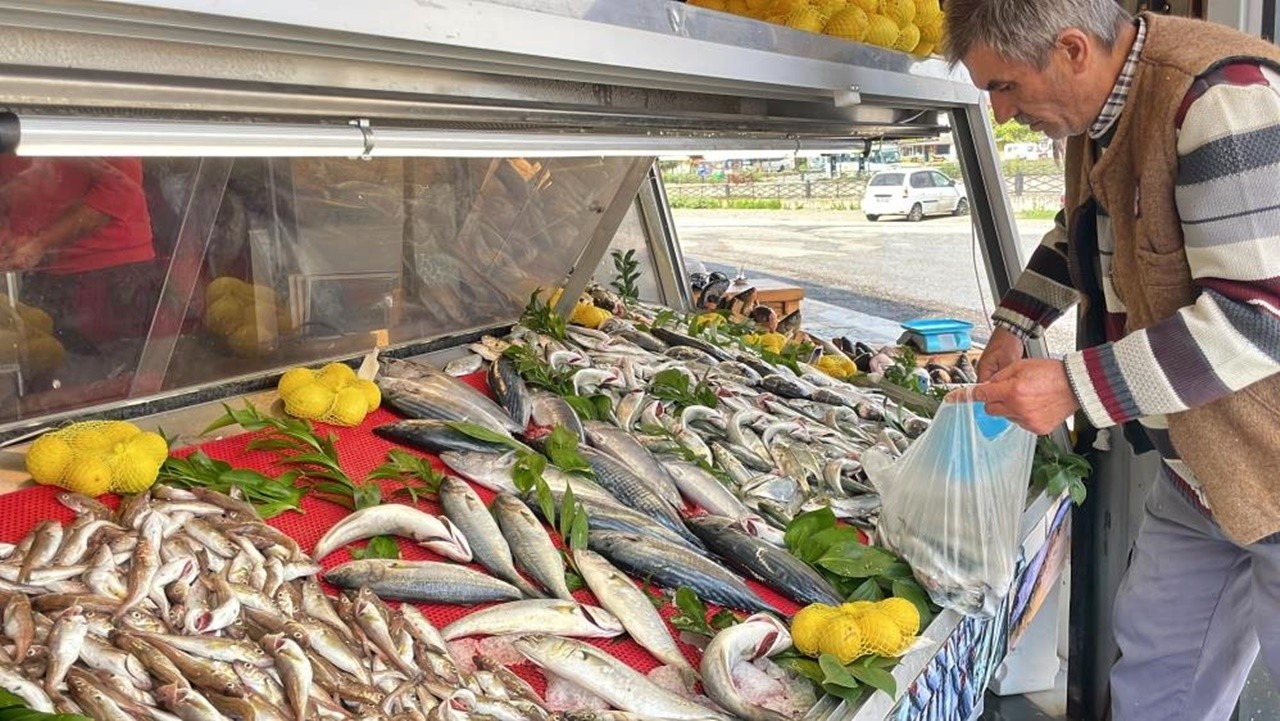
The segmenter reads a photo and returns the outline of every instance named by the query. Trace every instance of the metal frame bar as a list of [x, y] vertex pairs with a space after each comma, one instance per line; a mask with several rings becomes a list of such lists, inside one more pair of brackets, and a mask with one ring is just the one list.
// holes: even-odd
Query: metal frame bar
[[588, 284], [603, 258], [649, 170], [656, 160], [652, 157], [636, 158], [621, 180], [618, 191], [609, 206], [602, 210], [600, 219], [591, 238], [585, 246], [564, 282], [564, 290], [554, 310], [567, 318], [577, 300]]
[[662, 182], [659, 165], [656, 161], [650, 168], [637, 198], [640, 216], [658, 282], [662, 302], [670, 307], [688, 309], [691, 305], [691, 296], [684, 261]]

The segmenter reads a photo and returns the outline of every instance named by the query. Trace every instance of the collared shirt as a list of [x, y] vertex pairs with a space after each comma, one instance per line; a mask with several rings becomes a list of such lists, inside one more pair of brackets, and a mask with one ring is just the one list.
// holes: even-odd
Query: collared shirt
[[1141, 18], [1137, 18], [1137, 34], [1118, 78], [1100, 113], [1088, 130], [1089, 136], [1095, 140], [1099, 140], [1110, 131], [1122, 112], [1135, 76], [1139, 57], [1146, 39], [1146, 22]]

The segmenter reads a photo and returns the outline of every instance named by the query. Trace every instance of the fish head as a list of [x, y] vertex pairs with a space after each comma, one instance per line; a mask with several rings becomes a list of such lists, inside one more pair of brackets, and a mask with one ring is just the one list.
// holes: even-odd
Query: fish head
[[184, 703], [189, 694], [186, 689], [180, 687], [176, 683], [157, 687], [154, 692], [157, 699], [165, 706], [171, 708], [175, 708]]
[[603, 608], [582, 603], [579, 607], [585, 618], [594, 626], [602, 632], [615, 635], [623, 633], [624, 629], [619, 619], [611, 613]]
[[748, 659], [755, 660], [764, 657], [771, 656], [792, 646], [792, 639], [786, 624], [771, 614], [764, 612], [759, 612], [744, 619], [743, 624], [752, 624], [761, 627], [756, 631], [760, 634], [753, 653]]
[[283, 649], [287, 639], [283, 633], [272, 633], [263, 635], [259, 640], [259, 645], [264, 649], [274, 654], [279, 652]]

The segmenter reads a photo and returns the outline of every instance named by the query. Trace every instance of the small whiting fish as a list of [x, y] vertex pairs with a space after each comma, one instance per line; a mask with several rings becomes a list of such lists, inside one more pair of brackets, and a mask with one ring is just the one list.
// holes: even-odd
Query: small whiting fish
[[620, 635], [624, 629], [617, 617], [602, 608], [559, 599], [532, 599], [497, 605], [468, 615], [440, 630], [446, 641], [477, 635], [493, 636], [544, 633], [558, 636], [580, 638], [610, 638]]
[[16, 593], [9, 596], [5, 606], [3, 618], [5, 635], [15, 644], [14, 656], [19, 659], [25, 658], [34, 638], [35, 632], [35, 623], [29, 599], [26, 594]]
[[419, 609], [411, 604], [402, 604], [399, 611], [407, 630], [414, 640], [424, 645], [428, 650], [438, 654], [449, 654], [448, 649], [445, 641], [440, 632], [422, 613]]
[[592, 593], [604, 607], [616, 616], [633, 640], [651, 653], [660, 661], [677, 669], [690, 689], [697, 678], [697, 673], [677, 646], [666, 625], [646, 594], [602, 556], [588, 549], [574, 549], [575, 565]]
[[521, 576], [515, 567], [511, 550], [498, 524], [481, 499], [466, 481], [448, 475], [441, 483], [438, 493], [440, 502], [445, 514], [469, 541], [474, 559], [499, 578], [512, 584], [528, 597], [543, 597], [543, 593]]
[[383, 615], [376, 600], [368, 588], [364, 588], [359, 591], [354, 608], [357, 623], [368, 639], [382, 652], [385, 657], [410, 678], [415, 678], [421, 675], [420, 670], [402, 657], [392, 637], [386, 619]]
[[47, 521], [40, 524], [35, 530], [31, 546], [22, 560], [20, 571], [16, 580], [21, 584], [26, 584], [34, 570], [49, 564], [57, 553], [61, 544], [63, 536], [63, 528], [61, 524], [55, 521]]
[[274, 656], [276, 669], [280, 675], [285, 694], [294, 713], [295, 721], [307, 721], [313, 677], [312, 665], [302, 650], [295, 642], [280, 635], [273, 634], [262, 637], [261, 644]]
[[355, 637], [346, 623], [341, 619], [328, 596], [323, 592], [315, 578], [310, 578], [302, 583], [302, 610], [307, 615], [330, 626], [349, 641], [354, 641]]
[[59, 615], [49, 633], [48, 648], [49, 658], [44, 683], [45, 690], [51, 695], [57, 693], [63, 683], [67, 671], [79, 657], [81, 647], [88, 632], [88, 624], [80, 607], [72, 606]]
[[87, 713], [96, 721], [135, 721], [134, 717], [121, 708], [116, 702], [96, 685], [96, 681], [86, 673], [69, 675], [67, 683], [71, 698]]
[[524, 503], [514, 496], [499, 494], [493, 501], [491, 506], [503, 535], [506, 539], [517, 564], [547, 590], [557, 597], [566, 600], [573, 600], [564, 578], [564, 564], [561, 556], [542, 525]]
[[722, 708], [747, 721], [787, 721], [788, 717], [749, 701], [735, 685], [732, 674], [733, 667], [740, 662], [748, 662], [775, 654], [791, 646], [792, 640], [784, 623], [767, 614], [757, 614], [715, 635], [705, 650], [700, 665], [704, 691]]
[[186, 653], [203, 658], [229, 663], [236, 661], [240, 661], [264, 668], [270, 667], [272, 659], [255, 643], [210, 636], [185, 636], [169, 634], [155, 634], [143, 633], [142, 638], [156, 645], [167, 644]]
[[164, 707], [171, 711], [184, 721], [219, 721], [225, 718], [211, 703], [207, 698], [191, 687], [184, 687], [175, 684], [160, 687], [156, 693], [156, 697]]
[[24, 700], [28, 707], [34, 710], [49, 713], [55, 712], [55, 707], [49, 695], [39, 685], [28, 680], [16, 668], [6, 665], [0, 665], [0, 687]]
[[118, 621], [148, 596], [153, 586], [153, 582], [160, 565], [158, 549], [149, 539], [143, 538], [139, 543], [128, 573], [128, 593], [112, 616]]
[[728, 721], [728, 717], [710, 710], [660, 688], [646, 677], [597, 647], [573, 640], [542, 635], [523, 636], [514, 641], [515, 648], [533, 663], [553, 674], [591, 691], [615, 708], [644, 714], [649, 717], [678, 721]]
[[522, 597], [519, 590], [512, 585], [466, 567], [451, 564], [426, 561], [405, 561], [382, 559], [367, 559], [347, 563], [326, 572], [325, 579], [336, 586], [352, 589], [368, 586], [379, 598], [417, 602], [449, 603], [467, 605], [498, 601], [516, 600]]
[[347, 516], [332, 527], [317, 543], [314, 554], [315, 558], [322, 559], [339, 548], [353, 542], [381, 535], [395, 535], [413, 538], [419, 545], [452, 560], [464, 563], [472, 561], [472, 551], [467, 539], [460, 530], [449, 521], [401, 504], [384, 504], [359, 510]]

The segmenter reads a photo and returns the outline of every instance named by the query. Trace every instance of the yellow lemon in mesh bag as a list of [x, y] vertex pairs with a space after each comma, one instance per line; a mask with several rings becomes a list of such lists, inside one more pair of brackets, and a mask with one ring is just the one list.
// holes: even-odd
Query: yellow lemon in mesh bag
[[230, 294], [237, 289], [246, 284], [240, 279], [228, 276], [223, 276], [214, 279], [207, 284], [205, 293], [207, 298], [219, 298]]
[[335, 399], [335, 392], [317, 382], [295, 389], [286, 395], [282, 395], [285, 405], [285, 412], [292, 416], [305, 419], [317, 419], [324, 415], [330, 409]]
[[911, 52], [914, 55], [922, 57], [927, 57], [932, 53], [935, 47], [935, 44], [929, 41], [921, 40]]
[[843, 664], [849, 663], [866, 653], [864, 634], [862, 629], [857, 620], [843, 615], [836, 615], [824, 627], [822, 636], [819, 643], [819, 652], [831, 654]]
[[140, 428], [132, 423], [124, 421], [107, 421], [99, 428], [99, 432], [108, 438], [112, 446], [128, 441], [142, 432]]
[[354, 371], [347, 365], [340, 363], [331, 363], [326, 365], [318, 372], [316, 382], [321, 385], [335, 392], [355, 382], [357, 377]]
[[920, 618], [918, 610], [915, 605], [906, 599], [894, 597], [885, 599], [875, 604], [875, 608], [889, 617], [894, 621], [903, 636], [914, 636], [919, 632]]
[[17, 308], [17, 314], [24, 324], [30, 328], [33, 328], [47, 334], [52, 334], [54, 329], [52, 318], [44, 310], [23, 304], [19, 304]]
[[874, 13], [876, 13], [879, 5], [879, 0], [849, 0], [848, 5], [850, 7], [856, 7], [864, 11], [869, 16]]
[[841, 613], [855, 618], [874, 608], [875, 604], [869, 601], [854, 601], [843, 603], [838, 607]]
[[837, 12], [843, 9], [847, 5], [847, 0], [811, 0], [810, 5], [815, 10], [825, 19], [829, 18]]
[[64, 438], [56, 433], [45, 433], [36, 440], [28, 451], [25, 460], [26, 469], [39, 484], [52, 485], [60, 483], [64, 474], [74, 459], [74, 451]]
[[894, 45], [895, 49], [906, 52], [912, 51], [919, 43], [920, 38], [919, 33], [919, 29], [914, 24], [909, 24], [902, 27], [897, 40]]
[[792, 619], [790, 630], [794, 644], [802, 653], [813, 655], [818, 653], [825, 629], [829, 622], [839, 614], [838, 609], [821, 603], [814, 603], [798, 611]]
[[875, 14], [869, 16], [869, 24], [865, 42], [882, 47], [891, 47], [897, 40], [900, 30], [897, 24], [891, 19], [883, 15]]
[[923, 23], [918, 26], [920, 31], [920, 38], [922, 43], [926, 42], [936, 44], [941, 38], [943, 33], [942, 28], [942, 21], [939, 19], [929, 23]]
[[322, 419], [333, 424], [349, 427], [359, 425], [364, 419], [368, 411], [368, 406], [365, 394], [358, 388], [353, 386], [341, 389], [336, 394], [332, 405]]
[[745, 0], [726, 0], [724, 7], [724, 11], [733, 14], [743, 16], [749, 15], [750, 10]]
[[862, 633], [862, 639], [865, 651], [869, 653], [886, 656], [892, 656], [898, 654], [902, 647], [903, 636], [898, 626], [890, 616], [876, 609], [870, 609], [858, 615], [852, 619], [858, 626]]
[[381, 405], [381, 397], [380, 390], [377, 385], [373, 381], [362, 379], [358, 379], [353, 386], [361, 391], [365, 398], [368, 412], [376, 410]]
[[107, 452], [114, 446], [115, 442], [110, 436], [102, 432], [101, 422], [85, 422], [72, 425], [58, 432], [77, 454], [101, 454]]
[[313, 370], [303, 367], [290, 369], [282, 375], [278, 382], [277, 389], [278, 393], [282, 396], [290, 394], [295, 390], [309, 384], [315, 383], [317, 375]]
[[61, 486], [69, 490], [91, 496], [98, 496], [111, 490], [112, 480], [112, 470], [100, 455], [76, 454], [66, 472]]
[[773, 0], [767, 7], [765, 14], [769, 16], [779, 15], [786, 16], [792, 12], [799, 9], [808, 7], [808, 0]]
[[162, 436], [153, 432], [143, 432], [132, 437], [126, 443], [126, 447], [132, 451], [136, 451], [143, 454], [152, 459], [158, 464], [162, 464], [169, 457], [169, 449], [168, 444]]
[[861, 8], [854, 6], [849, 6], [834, 13], [827, 22], [823, 29], [824, 34], [856, 42], [862, 42], [866, 37], [868, 30], [869, 23], [867, 15]]
[[145, 450], [127, 444], [107, 457], [107, 465], [110, 469], [110, 490], [119, 493], [139, 493], [151, 487], [156, 480], [161, 463]]
[[263, 351], [267, 350], [272, 338], [270, 334], [260, 332], [260, 329], [249, 324], [236, 329], [227, 338], [227, 345], [235, 355], [246, 358], [257, 358]]
[[938, 0], [915, 0], [915, 13], [914, 22], [918, 25], [924, 25], [936, 21], [941, 20], [942, 14]]
[[240, 325], [243, 314], [243, 307], [240, 301], [231, 295], [227, 295], [217, 299], [206, 306], [204, 318], [205, 327], [215, 334], [222, 335], [228, 335]]
[[884, 15], [892, 20], [900, 27], [910, 23], [915, 19], [916, 7], [914, 0], [880, 0], [877, 10], [878, 14]]
[[785, 25], [790, 28], [815, 33], [821, 33], [823, 26], [823, 19], [819, 12], [811, 7], [805, 7], [794, 10], [786, 16]]

